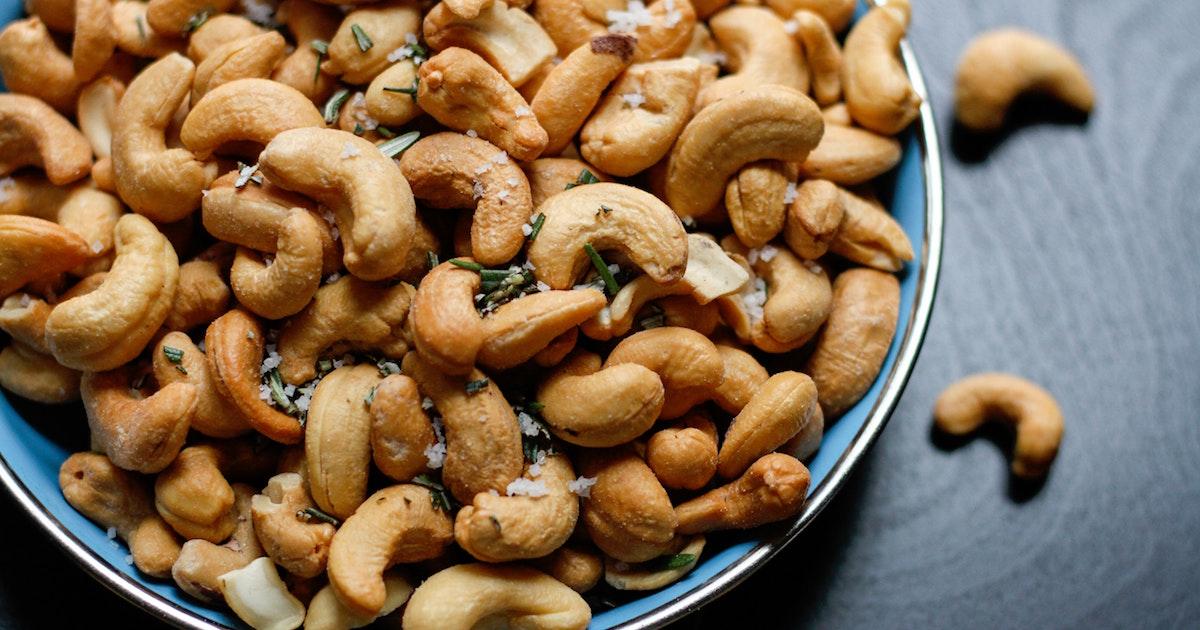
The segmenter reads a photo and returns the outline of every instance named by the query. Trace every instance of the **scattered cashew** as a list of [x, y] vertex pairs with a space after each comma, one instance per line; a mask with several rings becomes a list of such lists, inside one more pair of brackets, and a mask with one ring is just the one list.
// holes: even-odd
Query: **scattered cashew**
[[391, 126], [401, 126], [407, 124], [422, 113], [416, 102], [415, 94], [406, 94], [395, 90], [402, 89], [409, 89], [417, 83], [417, 67], [412, 60], [406, 59], [397, 62], [382, 72], [372, 80], [365, 93], [364, 100], [367, 114], [380, 125]]
[[813, 417], [802, 427], [800, 431], [776, 451], [790, 455], [803, 462], [818, 451], [824, 434], [824, 416], [818, 404], [814, 409]]
[[789, 518], [797, 514], [803, 507], [811, 479], [808, 469], [799, 460], [781, 453], [770, 453], [758, 459], [736, 480], [675, 507], [679, 534], [695, 534], [728, 529], [746, 529]]
[[981, 373], [963, 379], [949, 386], [937, 399], [933, 412], [936, 428], [955, 437], [970, 434], [989, 421], [1000, 421], [1013, 425], [1016, 435], [1011, 467], [1014, 476], [1030, 479], [1044, 477], [1058, 452], [1062, 437], [1064, 424], [1062, 411], [1053, 396], [1035, 383], [1014, 375], [999, 373]]
[[596, 478], [589, 495], [583, 501], [581, 517], [593, 542], [610, 557], [626, 562], [642, 562], [659, 556], [668, 550], [674, 538], [677, 522], [669, 497], [649, 466], [628, 447], [600, 451], [587, 451], [580, 454], [579, 458], [582, 475]]
[[596, 105], [608, 85], [630, 65], [637, 41], [630, 36], [613, 34], [597, 37], [575, 50], [549, 72], [530, 104], [533, 113], [550, 138], [544, 152], [550, 154], [560, 153], [572, 140]]
[[570, 546], [564, 546], [549, 555], [535, 561], [534, 566], [578, 593], [584, 593], [595, 587], [604, 574], [604, 564], [600, 557], [595, 553]]
[[844, 51], [843, 86], [847, 107], [855, 122], [868, 129], [884, 135], [895, 135], [907, 127], [918, 115], [922, 99], [914, 90], [897, 55], [898, 44], [904, 36], [909, 22], [911, 11], [908, 0], [888, 0], [885, 4], [874, 7], [852, 27], [846, 39]]
[[[682, 416], [691, 406], [690, 393], [696, 391], [710, 391], [721, 384], [723, 377], [723, 362], [715, 346], [707, 337], [691, 329], [665, 326], [639, 332], [621, 341], [611, 352], [605, 362], [606, 367], [627, 363], [641, 364], [659, 375], [665, 391], [665, 401], [661, 417], [670, 419]], [[688, 399], [684, 405], [676, 402], [678, 398]]]
[[405, 375], [389, 375], [376, 386], [374, 396], [369, 406], [372, 420], [370, 435], [373, 460], [377, 468], [385, 475], [397, 481], [406, 481], [425, 471], [429, 465], [425, 451], [438, 443], [431, 421], [422, 406], [422, 397], [415, 381]]
[[209, 323], [227, 311], [231, 292], [223, 277], [221, 265], [214, 261], [197, 259], [180, 265], [178, 286], [172, 306], [163, 325], [164, 330], [187, 331]]
[[646, 462], [664, 487], [694, 490], [702, 488], [711, 480], [717, 469], [717, 434], [715, 425], [701, 414], [690, 414], [673, 426], [659, 431], [652, 435], [646, 445]]
[[221, 602], [222, 592], [220, 577], [227, 573], [244, 567], [264, 554], [251, 522], [251, 508], [253, 489], [244, 484], [233, 484], [232, 489], [235, 498], [231, 512], [235, 521], [235, 527], [228, 540], [221, 544], [202, 539], [187, 540], [183, 545], [171, 572], [173, 580], [183, 591], [204, 602]]
[[443, 570], [433, 575], [418, 587], [410, 599], [404, 613], [403, 626], [410, 630], [469, 630], [485, 623], [495, 623], [507, 627], [527, 628], [531, 630], [584, 630], [591, 619], [591, 608], [580, 595], [565, 585], [534, 569], [513, 565], [461, 564]]
[[658, 375], [646, 367], [635, 363], [620, 364], [601, 369], [600, 357], [586, 352], [578, 352], [558, 366], [555, 371], [541, 383], [536, 397], [543, 406], [542, 415], [556, 436], [569, 443], [592, 447], [615, 446], [636, 438], [652, 426], [658, 417], [664, 402], [664, 387]]
[[259, 454], [248, 440], [233, 440], [192, 446], [183, 449], [170, 465], [159, 474], [155, 481], [155, 505], [158, 512], [171, 527], [186, 539], [202, 539], [212, 543], [219, 543], [227, 539], [244, 520], [245, 529], [243, 536], [249, 531], [249, 500], [254, 491], [247, 488], [240, 506], [238, 494], [229, 478], [250, 478], [271, 468], [274, 462], [271, 451]]
[[36, 97], [60, 112], [71, 113], [81, 86], [80, 81], [76, 78], [72, 60], [60, 50], [41, 19], [36, 16], [27, 19], [12, 21], [0, 31], [0, 72], [8, 89], [15, 93]]
[[729, 58], [729, 66], [734, 72], [713, 82], [702, 89], [697, 99], [696, 107], [701, 110], [714, 103], [748, 89], [769, 85], [780, 85], [804, 93], [808, 91], [810, 78], [802, 50], [798, 42], [787, 32], [783, 20], [766, 8], [747, 6], [738, 6], [723, 10], [712, 18], [709, 23], [713, 35]]
[[467, 374], [474, 368], [476, 357], [483, 341], [483, 321], [474, 304], [474, 296], [479, 290], [481, 281], [479, 273], [446, 262], [431, 270], [422, 281], [413, 298], [411, 317], [414, 346], [423, 358], [448, 374]]
[[66, 119], [37, 98], [16, 94], [0, 94], [0, 146], [0, 175], [7, 175], [24, 166], [33, 166], [43, 169], [52, 184], [64, 185], [84, 177], [91, 169], [91, 147], [87, 139]]
[[468, 49], [478, 54], [499, 71], [513, 87], [520, 87], [530, 79], [540, 67], [549, 62], [556, 54], [556, 46], [536, 20], [520, 7], [512, 7], [505, 1], [496, 1], [478, 11], [474, 16], [461, 16], [446, 2], [437, 3], [425, 16], [423, 23], [423, 34], [430, 47], [439, 51], [452, 46]]
[[801, 9], [793, 14], [789, 23], [795, 27], [795, 35], [803, 45], [805, 56], [812, 74], [812, 84], [814, 99], [823, 107], [838, 102], [842, 96], [841, 74], [843, 62], [841, 50], [830, 25], [819, 15], [811, 10]]
[[270, 478], [262, 494], [255, 494], [251, 499], [250, 510], [254, 532], [267, 555], [290, 574], [302, 577], [315, 577], [325, 570], [331, 541], [336, 530], [332, 524], [315, 520], [303, 520], [302, 515], [304, 510], [313, 507], [313, 503], [300, 475], [295, 473], [283, 473]]
[[220, 438], [236, 437], [250, 430], [249, 422], [234, 403], [228, 399], [218, 390], [205, 353], [192, 343], [188, 336], [180, 332], [170, 332], [163, 336], [155, 348], [152, 357], [155, 378], [162, 387], [172, 383], [190, 383], [195, 387], [197, 395], [196, 409], [191, 421], [191, 428], [205, 435]]
[[188, 38], [186, 55], [196, 64], [200, 64], [214, 51], [221, 46], [229, 42], [252, 37], [264, 33], [263, 29], [244, 16], [225, 13], [210, 16], [204, 23], [194, 30]]
[[742, 474], [753, 461], [783, 445], [812, 421], [817, 405], [817, 389], [810, 377], [798, 372], [787, 371], [775, 374], [762, 384], [727, 429], [718, 457], [718, 471], [724, 478], [732, 478]]

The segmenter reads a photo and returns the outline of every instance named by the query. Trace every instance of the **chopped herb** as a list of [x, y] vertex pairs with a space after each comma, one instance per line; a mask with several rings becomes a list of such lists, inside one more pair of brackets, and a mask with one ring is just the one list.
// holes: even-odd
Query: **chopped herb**
[[185, 25], [183, 31], [185, 33], [191, 33], [195, 31], [209, 19], [211, 12], [211, 8], [205, 8], [192, 16]]
[[297, 511], [296, 516], [299, 520], [308, 521], [315, 520], [327, 523], [337, 527], [340, 525], [339, 519], [315, 507], [309, 507]]
[[239, 173], [235, 183], [235, 188], [242, 188], [250, 181], [260, 185], [262, 184], [262, 176], [258, 172], [259, 168], [257, 164], [252, 165], [248, 165], [238, 162]]
[[458, 258], [449, 260], [450, 263], [461, 268], [467, 269], [472, 271], [479, 272], [483, 271], [483, 266], [472, 261], [463, 260]]
[[515, 273], [505, 269], [501, 270], [489, 269], [481, 269], [479, 272], [481, 276], [482, 280], [499, 282], [504, 280]]
[[488, 291], [481, 300], [477, 300], [476, 307], [484, 311], [489, 311], [515, 297], [534, 281], [533, 275], [527, 269], [516, 272], [509, 273], [501, 280], [487, 280], [482, 283], [483, 290]]
[[585, 185], [594, 184], [599, 182], [599, 179], [588, 169], [584, 168], [578, 176], [575, 182], [569, 183], [566, 185], [565, 190], [569, 190], [575, 187]]
[[548, 453], [553, 453], [553, 442], [551, 433], [542, 420], [533, 417], [533, 421], [537, 429], [537, 433], [531, 436], [525, 434], [522, 430], [522, 449], [525, 459], [530, 463], [536, 463], [543, 452]]
[[696, 561], [697, 556], [693, 554], [674, 554], [663, 556], [654, 560], [649, 563], [655, 570], [671, 570], [685, 567]]
[[358, 136], [362, 136], [365, 131], [361, 124], [356, 123], [353, 131], [354, 135]]
[[184, 355], [184, 351], [178, 348], [167, 346], [163, 346], [163, 355], [172, 363], [177, 365], [180, 364]]
[[428, 58], [428, 50], [422, 45], [418, 41], [418, 43], [409, 44], [408, 46], [411, 51], [414, 58]]
[[596, 212], [597, 216], [602, 213], [606, 214], [611, 213], [613, 209], [611, 207], [604, 204], [600, 204], [599, 210]]
[[421, 474], [413, 478], [412, 482], [417, 485], [424, 487], [431, 491], [431, 500], [434, 508], [446, 512], [452, 511], [454, 505], [453, 501], [442, 484], [436, 481], [428, 474]]
[[377, 386], [374, 386], [364, 398], [364, 403], [368, 406], [372, 404], [375, 398], [377, 390]]
[[334, 369], [332, 361], [329, 359], [320, 359], [317, 363], [318, 376], [320, 377], [326, 375]]
[[284, 393], [284, 386], [278, 368], [272, 368], [267, 375], [268, 385], [274, 402], [289, 415], [296, 415], [300, 412], [296, 406]]
[[396, 158], [416, 143], [420, 136], [420, 132], [416, 131], [412, 131], [401, 135], [386, 141], [378, 145], [379, 150], [388, 158]]
[[426, 256], [427, 265], [430, 270], [439, 265], [439, 259], [438, 254], [432, 251], [427, 251]]
[[142, 16], [138, 15], [135, 19], [135, 23], [139, 34], [140, 39], [144, 42], [148, 39], [147, 38], [144, 22]]
[[540, 413], [544, 408], [544, 404], [537, 401], [526, 403], [525, 408], [528, 410], [536, 413]]
[[312, 40], [310, 44], [313, 50], [317, 52], [317, 60], [313, 78], [313, 84], [316, 85], [320, 77], [320, 68], [328, 53], [328, 43], [322, 40], [316, 39], [318, 40]]
[[620, 288], [613, 275], [602, 258], [592, 245], [589, 242], [584, 244], [583, 248], [590, 259], [599, 275], [603, 280], [606, 288], [610, 295], [614, 295], [618, 292]]
[[414, 102], [417, 100], [417, 95], [419, 88], [419, 77], [415, 77], [410, 87], [395, 87], [385, 86], [382, 91], [396, 93], [401, 93], [409, 95]]
[[400, 366], [395, 361], [385, 357], [386, 358], [381, 358], [376, 361], [376, 366], [381, 376], [387, 377], [386, 376], [400, 373]]
[[383, 138], [388, 139], [394, 138], [396, 134], [386, 127], [382, 126], [377, 126], [376, 130]]
[[361, 52], [365, 53], [373, 47], [373, 42], [364, 30], [357, 24], [352, 24], [351, 29], [357, 44]]
[[469, 381], [465, 385], [465, 389], [468, 394], [475, 394], [486, 389], [489, 383], [489, 379], [485, 378]]
[[343, 88], [334, 93], [326, 103], [323, 110], [324, 118], [326, 123], [332, 125], [337, 121], [341, 108], [350, 96], [350, 90]]
[[533, 222], [531, 231], [528, 238], [530, 242], [535, 240], [543, 227], [545, 222], [545, 217], [544, 213], [538, 213]]

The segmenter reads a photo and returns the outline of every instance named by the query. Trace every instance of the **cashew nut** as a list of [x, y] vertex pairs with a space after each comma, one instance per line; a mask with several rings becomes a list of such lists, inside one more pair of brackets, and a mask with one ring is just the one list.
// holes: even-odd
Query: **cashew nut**
[[783, 445], [812, 421], [817, 405], [818, 390], [810, 377], [799, 372], [783, 371], [772, 376], [760, 386], [751, 399], [732, 422], [727, 430], [718, 455], [718, 471], [723, 478], [732, 478], [742, 474], [752, 462]]
[[730, 179], [725, 191], [725, 205], [734, 231], [740, 241], [749, 248], [761, 247], [776, 237], [783, 229], [786, 216], [786, 200], [789, 188], [794, 186], [797, 170], [794, 164], [772, 160], [767, 160], [750, 164], [742, 168], [734, 178]]
[[838, 102], [842, 94], [841, 76], [842, 68], [842, 54], [834, 33], [828, 22], [815, 12], [802, 8], [793, 14], [789, 23], [795, 27], [795, 36], [803, 45], [805, 56], [812, 74], [812, 84], [814, 100], [823, 107]]
[[75, 78], [81, 82], [91, 80], [109, 60], [115, 47], [115, 36], [112, 29], [112, 21], [111, 0], [78, 0], [75, 4], [74, 35], [72, 46], [72, 60]]
[[529, 182], [534, 207], [539, 208], [545, 200], [567, 189], [569, 185], [575, 184], [585, 169], [602, 182], [612, 181], [608, 175], [591, 165], [578, 159], [561, 158], [541, 158], [521, 165]]
[[534, 562], [534, 566], [578, 593], [587, 592], [596, 586], [604, 573], [604, 564], [598, 554], [569, 546], [564, 546], [549, 555]]
[[76, 267], [86, 261], [91, 254], [90, 248], [77, 234], [52, 222], [37, 218], [17, 215], [0, 215], [0, 296], [6, 296], [32, 281], [50, 278]]
[[414, 346], [423, 358], [448, 374], [466, 374], [474, 368], [476, 356], [483, 341], [482, 320], [474, 305], [474, 296], [479, 290], [481, 282], [479, 273], [446, 262], [431, 270], [421, 282], [413, 298], [411, 317]]
[[823, 136], [817, 147], [810, 152], [807, 158], [800, 166], [800, 173], [808, 179], [823, 179], [845, 185], [852, 185], [867, 182], [892, 169], [900, 160], [902, 154], [900, 144], [897, 140], [858, 128], [836, 125], [827, 125]]
[[718, 326], [722, 323], [718, 303], [701, 304], [691, 296], [669, 296], [656, 301], [655, 304], [662, 313], [664, 325], [686, 328], [693, 330], [708, 337], [712, 337]]
[[407, 124], [420, 115], [422, 111], [418, 106], [414, 95], [403, 93], [395, 90], [410, 88], [417, 83], [417, 67], [411, 59], [403, 59], [389, 67], [373, 79], [365, 92], [364, 101], [366, 112], [378, 125], [397, 127]]
[[[722, 316], [741, 340], [750, 342], [766, 352], [785, 352], [805, 344], [826, 320], [832, 307], [832, 291], [828, 277], [823, 267], [815, 263], [799, 260], [788, 251], [772, 247], [764, 253], [758, 253], [753, 269], [759, 275], [755, 281], [747, 283], [741, 294], [720, 298]], [[735, 239], [728, 237], [723, 242], [724, 247], [740, 255], [750, 255]]]
[[216, 385], [205, 353], [192, 343], [188, 335], [180, 332], [170, 332], [163, 336], [154, 349], [153, 358], [154, 377], [162, 387], [174, 383], [189, 383], [194, 386], [197, 394], [196, 410], [191, 422], [191, 428], [205, 435], [220, 438], [234, 437], [246, 433], [251, 427], [248, 421], [235, 404], [221, 393]]
[[224, 144], [247, 141], [264, 146], [283, 131], [304, 127], [324, 127], [324, 117], [303, 94], [284, 84], [262, 78], [244, 78], [225, 83], [211, 91], [192, 108], [179, 131], [182, 143], [199, 158], [206, 159]]
[[51, 183], [62, 186], [86, 176], [91, 168], [92, 149], [86, 138], [70, 122], [39, 99], [18, 94], [0, 94], [0, 154], [0, 176], [7, 175], [24, 166], [33, 166], [43, 169]]
[[482, 320], [482, 343], [477, 356], [478, 362], [492, 369], [509, 369], [527, 361], [563, 334], [591, 318], [603, 309], [607, 303], [602, 293], [594, 288], [575, 291], [552, 291], [528, 295], [504, 304]]
[[94, 448], [104, 453], [119, 467], [137, 472], [152, 473], [161, 471], [174, 461], [183, 445], [197, 402], [196, 387], [186, 383], [174, 383], [165, 386], [147, 398], [142, 398], [140, 392], [132, 389], [133, 371], [128, 365], [108, 372], [84, 372], [81, 383], [81, 393]]
[[803, 507], [811, 479], [808, 469], [799, 460], [781, 453], [770, 453], [758, 459], [736, 480], [675, 507], [679, 534], [695, 534], [728, 529], [747, 529], [789, 518], [797, 514]]
[[895, 272], [903, 268], [905, 262], [913, 260], [914, 251], [907, 234], [897, 221], [873, 198], [865, 197], [843, 189], [840, 193], [840, 201], [845, 213], [839, 227], [829, 246], [829, 250], [854, 262], [884, 271]]
[[1044, 94], [1084, 113], [1089, 113], [1094, 105], [1095, 93], [1085, 70], [1072, 54], [1056, 44], [1038, 35], [1018, 29], [1000, 29], [983, 34], [975, 38], [961, 56], [956, 76], [955, 110], [957, 120], [967, 128], [980, 132], [994, 131], [1000, 128], [1011, 105], [1019, 96], [1029, 93]]
[[783, 17], [793, 16], [798, 10], [807, 10], [817, 14], [828, 23], [829, 27], [835, 32], [843, 32], [852, 20], [857, 6], [857, 0], [766, 0], [766, 4], [778, 14]]
[[0, 352], [0, 386], [26, 399], [45, 404], [60, 404], [77, 401], [80, 397], [80, 372], [61, 365], [51, 357], [18, 341], [14, 341]]
[[60, 50], [41, 19], [36, 17], [11, 22], [0, 31], [0, 72], [8, 89], [15, 93], [36, 97], [60, 112], [71, 113], [81, 86], [80, 81], [76, 78], [72, 60]]
[[371, 416], [366, 398], [381, 379], [377, 368], [369, 363], [335, 369], [321, 380], [312, 396], [305, 429], [305, 445], [308, 477], [313, 499], [323, 510], [339, 518], [347, 518], [367, 496], [367, 484], [371, 461]]
[[841, 189], [831, 182], [817, 179], [810, 179], [799, 184], [796, 189], [796, 197], [788, 207], [783, 233], [785, 241], [795, 254], [804, 260], [814, 260], [825, 255], [839, 231], [845, 212], [843, 195]]
[[698, 561], [706, 542], [704, 536], [692, 536], [673, 557], [691, 558], [679, 566], [671, 565], [666, 568], [653, 566], [654, 560], [647, 564], [631, 566], [626, 563], [606, 558], [605, 575], [606, 582], [615, 589], [625, 591], [646, 591], [659, 589], [677, 581], [693, 569]]
[[57, 32], [64, 33], [71, 33], [74, 27], [75, 11], [75, 0], [26, 0], [24, 4], [25, 12], [32, 16], [36, 16], [45, 21], [47, 27]]
[[219, 47], [229, 42], [252, 37], [264, 33], [263, 29], [244, 16], [224, 13], [211, 16], [188, 37], [186, 54], [195, 64], [200, 64]]
[[610, 353], [605, 363], [606, 367], [627, 363], [636, 363], [644, 366], [658, 374], [665, 390], [665, 401], [661, 418], [673, 418], [681, 416], [690, 408], [691, 404], [679, 405], [673, 401], [677, 398], [691, 398], [690, 393], [696, 391], [708, 392], [720, 385], [723, 379], [723, 362], [715, 346], [707, 337], [691, 329], [665, 326], [639, 332], [621, 341]]
[[536, 570], [515, 565], [461, 564], [443, 570], [431, 576], [414, 591], [404, 612], [403, 627], [412, 630], [469, 630], [486, 623], [496, 623], [500, 627], [526, 628], [530, 630], [584, 630], [591, 619], [591, 608], [580, 595], [562, 583]]
[[658, 375], [646, 367], [635, 363], [620, 364], [601, 369], [600, 357], [586, 352], [578, 352], [561, 364], [538, 388], [537, 399], [543, 406], [542, 415], [556, 436], [569, 443], [591, 447], [615, 446], [630, 441], [648, 430], [658, 418], [664, 402], [664, 386]]
[[629, 446], [599, 451], [588, 451], [580, 454], [580, 466], [584, 476], [596, 478], [588, 497], [583, 499], [582, 518], [591, 539], [607, 555], [625, 562], [642, 562], [659, 556], [668, 551], [676, 533], [677, 520], [667, 493], [647, 464]]
[[163, 325], [164, 330], [188, 331], [202, 325], [206, 325], [227, 311], [231, 292], [223, 277], [221, 268], [216, 262], [208, 260], [193, 260], [180, 265], [178, 286], [172, 306]]
[[604, 35], [607, 31], [606, 10], [620, 10], [625, 8], [624, 4], [618, 0], [542, 0], [534, 4], [533, 16], [555, 43], [560, 54], [566, 55], [585, 44], [594, 37]]
[[92, 166], [92, 178], [97, 187], [110, 192], [115, 192], [112, 169], [111, 154], [112, 130], [118, 104], [125, 91], [125, 84], [109, 75], [104, 75], [86, 86], [80, 93], [77, 104], [77, 119], [80, 130], [88, 140], [97, 159]]
[[298, 627], [303, 623], [306, 611], [303, 603], [291, 594], [279, 575], [274, 563], [267, 557], [257, 559], [242, 567], [219, 576], [220, 590], [230, 608], [246, 623], [257, 630], [290, 630]]
[[533, 360], [539, 367], [548, 368], [557, 366], [574, 350], [578, 341], [579, 328], [572, 329], [552, 340], [550, 344], [534, 355]]
[[227, 573], [242, 568], [265, 554], [255, 534], [251, 519], [251, 505], [254, 492], [251, 487], [239, 483], [232, 486], [234, 504], [230, 512], [236, 524], [228, 540], [221, 545], [202, 539], [187, 540], [183, 545], [178, 558], [172, 568], [171, 575], [177, 585], [185, 592], [201, 601], [212, 602], [222, 601], [222, 587], [220, 577]]
[[597, 37], [574, 51], [550, 71], [532, 100], [530, 106], [539, 123], [550, 137], [545, 149], [547, 154], [558, 154], [570, 143], [598, 102], [609, 84], [630, 65], [637, 41], [630, 36], [613, 34]]
[[955, 437], [970, 434], [989, 421], [1000, 421], [1013, 425], [1016, 435], [1011, 467], [1013, 474], [1019, 477], [1033, 479], [1045, 476], [1058, 452], [1064, 428], [1063, 414], [1054, 397], [1044, 389], [1031, 381], [1014, 375], [999, 373], [981, 373], [963, 379], [949, 386], [937, 399], [933, 412], [936, 428]]
[[[251, 443], [244, 440], [235, 440], [186, 447], [158, 476], [155, 482], [155, 506], [160, 515], [185, 539], [203, 539], [214, 544], [226, 540], [242, 520], [249, 529], [249, 500], [254, 491], [247, 488], [242, 505], [238, 505], [235, 489], [226, 478], [246, 478], [270, 468], [274, 461], [265, 454], [260, 457]], [[220, 573], [214, 573], [209, 578], [214, 578]]]
[[49, 350], [45, 343], [45, 321], [54, 307], [45, 301], [28, 293], [19, 292], [6, 297], [0, 305], [0, 329], [15, 341], [28, 348], [42, 354], [48, 354]]
[[338, 8], [311, 0], [283, 0], [276, 10], [275, 19], [287, 25], [297, 45], [295, 50], [278, 65], [272, 74], [272, 79], [295, 88], [316, 103], [323, 103], [334, 91], [338, 85], [336, 78], [318, 70], [324, 67], [325, 58], [313, 48], [312, 42], [316, 40], [327, 42], [335, 35], [343, 19], [343, 14]]
[[844, 53], [843, 86], [847, 106], [850, 114], [860, 126], [884, 135], [896, 135], [917, 118], [922, 100], [915, 92], [897, 55], [900, 40], [904, 37], [910, 18], [911, 10], [908, 0], [888, 0], [885, 4], [874, 7], [853, 26], [845, 41]]
[[404, 375], [388, 375], [375, 389], [375, 393], [370, 405], [372, 421], [370, 435], [373, 460], [377, 468], [388, 477], [398, 481], [407, 481], [426, 470], [428, 462], [425, 451], [438, 443], [430, 420], [422, 406], [422, 397], [414, 380]]
[[840, 102], [835, 104], [822, 108], [822, 115], [827, 125], [853, 126], [854, 122], [844, 102]]
[[507, 2], [498, 1], [470, 16], [459, 15], [447, 2], [438, 3], [426, 15], [423, 22], [424, 36], [429, 46], [438, 51], [455, 46], [473, 51], [497, 69], [513, 87], [520, 87], [530, 79], [540, 68], [554, 57], [557, 51], [556, 46], [537, 21], [520, 7], [510, 7]]
[[715, 425], [707, 418], [700, 414], [690, 414], [671, 427], [660, 430], [652, 435], [646, 445], [646, 461], [660, 482], [667, 488], [695, 490], [702, 488], [711, 480], [717, 469], [717, 433]]
[[213, 14], [225, 13], [235, 4], [235, 0], [149, 0], [147, 7], [146, 18], [149, 26], [162, 35], [172, 37], [177, 37], [186, 34], [187, 25], [198, 14], [206, 10]]
[[341, 77], [344, 82], [357, 85], [368, 83], [391, 63], [387, 57], [395, 50], [406, 45], [406, 36], [416, 35], [419, 31], [421, 23], [420, 7], [407, 0], [389, 0], [350, 10], [346, 15], [337, 31], [328, 42], [328, 59], [321, 67], [322, 72]]
[[249, 37], [238, 39], [225, 43], [213, 50], [197, 65], [191, 93], [191, 102], [196, 105], [212, 90], [231, 81], [252, 78], [264, 79], [270, 76], [272, 71], [285, 55], [285, 40], [278, 32], [270, 31]]
[[726, 9], [715, 15], [709, 23], [713, 35], [729, 58], [729, 66], [734, 72], [713, 82], [702, 89], [695, 106], [701, 110], [718, 101], [735, 95], [745, 90], [768, 85], [784, 86], [805, 94], [808, 90], [810, 81], [807, 64], [800, 45], [787, 31], [783, 20], [766, 8], [747, 6], [739, 6]]
[[724, 343], [718, 343], [717, 348], [723, 360], [723, 382], [713, 391], [713, 400], [727, 413], [738, 414], [749, 402], [758, 390], [768, 379], [769, 375], [766, 369], [751, 355], [743, 350]]
[[307, 306], [320, 287], [322, 267], [322, 235], [324, 230], [319, 220], [304, 208], [294, 208], [279, 227], [279, 239], [276, 246], [274, 260], [267, 264], [259, 254], [245, 248], [239, 248], [230, 270], [230, 284], [240, 303], [253, 312], [267, 319], [281, 319], [297, 313]]
[[[89, 247], [89, 259], [80, 266], [70, 270], [73, 275], [87, 276], [100, 271], [108, 271], [113, 259], [114, 228], [124, 210], [119, 200], [113, 196], [84, 184], [76, 185], [64, 190], [55, 188], [58, 193], [49, 193], [45, 188], [54, 188], [40, 178], [22, 177], [14, 181], [18, 190], [17, 197], [23, 192], [30, 196], [25, 200], [17, 200], [14, 204], [18, 213], [53, 221], [79, 235]], [[44, 267], [44, 262], [38, 266]]]
[[116, 38], [116, 45], [119, 50], [134, 56], [144, 58], [158, 58], [174, 53], [184, 53], [187, 41], [173, 34], [165, 35], [150, 27], [147, 22], [148, 3], [137, 0], [116, 0], [112, 6], [112, 25]]
[[300, 475], [296, 473], [284, 473], [272, 476], [262, 493], [252, 496], [250, 507], [253, 529], [267, 556], [292, 575], [308, 578], [317, 576], [325, 570], [331, 541], [336, 530], [331, 524], [314, 520], [305, 520], [300, 516], [305, 509], [313, 507], [313, 503]]
[[824, 434], [824, 416], [818, 404], [814, 409], [813, 417], [802, 427], [800, 431], [781, 447], [777, 450], [802, 461], [806, 460], [818, 451]]
[[414, 589], [408, 581], [397, 572], [386, 572], [383, 577], [386, 593], [383, 607], [376, 616], [365, 617], [357, 614], [341, 603], [332, 587], [327, 585], [318, 592], [309, 603], [304, 622], [304, 630], [341, 630], [366, 626], [373, 622], [394, 612], [407, 602]]
[[159, 578], [167, 577], [180, 552], [180, 545], [174, 534], [153, 508], [149, 495], [142, 480], [136, 475], [116, 467], [105, 455], [83, 452], [74, 454], [67, 458], [60, 467], [58, 481], [65, 498], [72, 507], [101, 526], [114, 528], [118, 536], [128, 544], [135, 566], [145, 574]]

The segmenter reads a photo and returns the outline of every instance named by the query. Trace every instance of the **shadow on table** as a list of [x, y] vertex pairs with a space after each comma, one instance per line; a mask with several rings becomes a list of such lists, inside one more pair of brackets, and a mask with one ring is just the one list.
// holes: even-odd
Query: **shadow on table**
[[1044, 486], [1049, 475], [1035, 480], [1025, 479], [1012, 474], [1009, 468], [1010, 464], [1009, 458], [1015, 443], [1015, 434], [1011, 427], [1001, 423], [987, 422], [976, 432], [962, 436], [955, 436], [939, 431], [931, 422], [930, 429], [930, 440], [935, 447], [945, 452], [953, 451], [975, 440], [980, 439], [990, 442], [1002, 456], [1003, 465], [1008, 473], [1007, 495], [1013, 503], [1021, 504], [1029, 501], [1035, 497]]
[[959, 161], [969, 164], [977, 164], [987, 159], [995, 149], [1010, 136], [1025, 128], [1043, 125], [1068, 126], [1083, 126], [1089, 121], [1089, 114], [1081, 112], [1062, 103], [1039, 95], [1031, 95], [1017, 100], [1009, 111], [1004, 125], [998, 131], [987, 133], [980, 133], [969, 130], [955, 121], [950, 134], [950, 145], [955, 156]]

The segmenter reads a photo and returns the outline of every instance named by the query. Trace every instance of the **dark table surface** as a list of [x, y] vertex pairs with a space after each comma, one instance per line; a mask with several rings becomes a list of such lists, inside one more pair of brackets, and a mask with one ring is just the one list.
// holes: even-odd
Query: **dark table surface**
[[[1200, 1], [1125, 0], [915, 0], [912, 40], [929, 84], [946, 154], [946, 249], [938, 299], [924, 350], [891, 424], [828, 510], [785, 552], [732, 593], [681, 623], [681, 627], [926, 627], [1196, 627], [1200, 622], [1200, 263]], [[1098, 88], [1098, 109], [1086, 124], [1031, 109], [997, 142], [980, 142], [951, 133], [953, 74], [959, 51], [978, 31], [1015, 23], [1057, 39], [1079, 55]], [[1058, 397], [1067, 418], [1061, 454], [1044, 486], [1034, 490], [1011, 485], [1001, 437], [947, 446], [931, 436], [929, 408], [944, 385], [971, 372], [999, 369], [1023, 374], [1043, 384]], [[0, 624], [6, 627], [149, 627], [149, 618], [93, 582], [42, 536], [5, 495], [0, 564]]]

